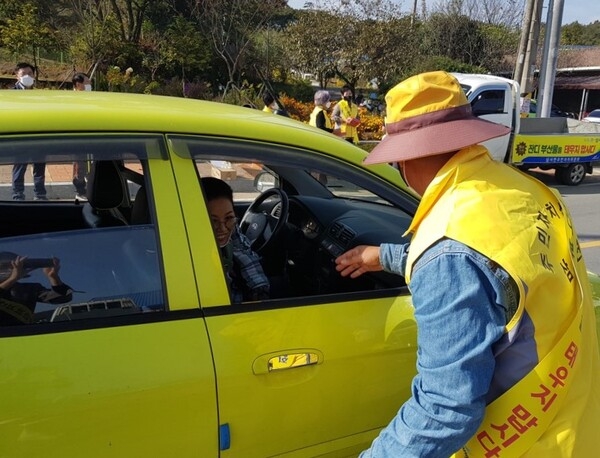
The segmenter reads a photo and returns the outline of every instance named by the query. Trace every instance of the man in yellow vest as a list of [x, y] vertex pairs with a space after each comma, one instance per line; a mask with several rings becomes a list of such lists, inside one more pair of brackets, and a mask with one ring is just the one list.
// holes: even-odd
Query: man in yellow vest
[[597, 431], [600, 420], [600, 365], [591, 292], [581, 251], [568, 211], [560, 196], [535, 179], [503, 163], [493, 161], [481, 142], [506, 134], [506, 127], [472, 117], [470, 106], [457, 80], [450, 74], [438, 71], [416, 75], [398, 84], [387, 93], [387, 136], [364, 161], [368, 164], [396, 162], [405, 182], [423, 197], [407, 233], [413, 234], [410, 245], [358, 246], [337, 258], [337, 268], [342, 275], [354, 278], [366, 272], [384, 270], [404, 275], [411, 291], [418, 331], [417, 373], [412, 383], [412, 396], [360, 457], [586, 457], [597, 456]]

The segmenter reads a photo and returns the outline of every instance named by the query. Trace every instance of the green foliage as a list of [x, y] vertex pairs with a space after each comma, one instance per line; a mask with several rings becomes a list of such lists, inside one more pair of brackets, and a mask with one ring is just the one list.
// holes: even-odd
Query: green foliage
[[147, 84], [140, 75], [135, 75], [133, 68], [130, 67], [122, 71], [120, 67], [116, 66], [110, 66], [106, 72], [106, 78], [107, 90], [113, 92], [118, 92], [141, 93], [145, 92]]
[[[452, 13], [437, 13], [431, 16], [424, 26], [422, 56], [442, 56], [454, 62], [463, 64], [470, 68], [478, 68], [482, 71], [495, 71], [506, 70], [505, 56], [513, 54], [517, 48], [519, 39], [519, 32], [511, 29], [504, 25], [492, 24], [476, 21], [466, 16], [450, 12]], [[415, 68], [422, 68], [425, 62], [421, 62]]]
[[561, 44], [568, 45], [599, 46], [600, 46], [600, 21], [596, 21], [587, 25], [583, 25], [577, 22], [565, 25], [561, 29]]
[[274, 83], [273, 86], [275, 91], [279, 93], [283, 93], [299, 101], [312, 103], [314, 98], [314, 89], [308, 81], [299, 79], [291, 79], [284, 83]]
[[16, 55], [23, 54], [27, 54], [34, 56], [34, 60], [40, 48], [51, 49], [55, 42], [53, 31], [43, 22], [39, 19], [37, 7], [30, 3], [23, 3], [20, 9], [16, 12], [12, 18], [7, 18], [4, 25], [0, 28], [1, 40], [3, 45], [12, 53]]
[[[395, 0], [355, 0], [342, 4], [325, 0], [312, 0], [304, 10], [293, 10], [282, 0], [130, 0], [24, 0], [20, 2], [0, 0], [0, 44], [11, 60], [29, 60], [43, 52], [63, 57], [79, 71], [98, 67], [95, 76], [100, 88], [118, 91], [155, 93], [191, 97], [212, 98], [217, 95], [230, 103], [262, 105], [260, 98], [263, 90], [257, 69], [268, 77], [277, 92], [311, 104], [314, 90], [299, 74], [311, 73], [323, 87], [347, 83], [371, 91], [371, 82], [375, 81], [379, 92], [384, 93], [400, 80], [420, 71], [439, 69], [468, 72], [495, 72], [512, 70], [513, 63], [507, 63], [506, 56], [513, 56], [518, 46], [519, 32], [514, 26], [514, 17], [519, 15], [521, 0], [512, 1], [508, 11], [503, 0], [454, 0], [439, 7], [429, 16], [424, 8], [413, 16], [401, 12]], [[573, 23], [563, 27], [562, 44], [600, 45], [600, 20], [588, 25]], [[128, 77], [113, 67], [135, 69]]]
[[260, 88], [256, 85], [244, 80], [240, 86], [233, 86], [231, 90], [225, 93], [220, 100], [224, 103], [235, 105], [244, 105], [249, 104], [258, 108], [262, 108], [263, 104], [260, 95]]

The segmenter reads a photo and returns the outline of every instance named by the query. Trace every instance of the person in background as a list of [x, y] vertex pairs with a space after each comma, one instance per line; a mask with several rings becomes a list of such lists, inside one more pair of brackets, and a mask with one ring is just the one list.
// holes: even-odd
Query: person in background
[[[21, 62], [16, 65], [15, 70], [15, 75], [17, 80], [13, 89], [22, 90], [33, 89], [35, 82], [35, 70], [34, 66], [26, 62]], [[28, 163], [18, 163], [13, 165], [12, 174], [12, 199], [20, 201], [25, 200], [25, 175]], [[34, 200], [47, 200], [45, 184], [45, 175], [46, 163], [33, 163]]]
[[264, 107], [262, 111], [273, 114], [275, 114], [279, 107], [278, 106], [273, 95], [269, 92], [268, 91], [263, 94], [262, 99], [263, 99]]
[[204, 192], [211, 221], [217, 242], [220, 247], [226, 275], [233, 303], [239, 303], [245, 301], [254, 301], [268, 299], [270, 294], [270, 283], [264, 272], [258, 255], [251, 249], [250, 242], [241, 232], [237, 224], [237, 220], [233, 205], [233, 192], [230, 186], [222, 180], [212, 177], [202, 177], [201, 184]]
[[417, 373], [412, 382], [412, 395], [360, 458], [423, 457], [594, 457], [600, 421], [600, 364], [592, 294], [579, 242], [567, 209], [559, 194], [530, 176], [506, 164], [493, 160], [481, 142], [510, 133], [507, 127], [474, 117], [461, 85], [451, 74], [441, 71], [418, 74], [396, 85], [387, 94], [386, 136], [365, 159], [366, 164], [397, 162], [404, 181], [422, 197], [407, 233], [412, 235], [410, 245], [357, 246], [335, 259], [341, 275], [356, 278], [366, 272], [383, 270], [404, 275], [411, 292], [418, 332]]
[[[314, 101], [315, 107], [310, 116], [309, 125], [316, 127], [331, 133], [333, 132], [333, 125], [330, 118], [327, 113], [327, 111], [331, 105], [329, 92], [325, 90], [318, 90], [314, 96]], [[319, 172], [313, 175], [323, 184], [327, 186], [327, 175]]]
[[[89, 165], [88, 161], [75, 161], [73, 164], [73, 179], [72, 181], [76, 191], [76, 199], [84, 201], [87, 200], [86, 192], [87, 193], [86, 185], [89, 172]], [[74, 91], [92, 91], [91, 79], [84, 73], [79, 72], [74, 74], [72, 78], [73, 88]]]
[[333, 119], [340, 130], [340, 135], [349, 142], [357, 144], [359, 140], [357, 127], [360, 123], [360, 120], [358, 112], [358, 106], [353, 102], [352, 89], [348, 86], [343, 86], [341, 92], [342, 96], [342, 100], [335, 105], [332, 115]]
[[314, 96], [314, 101], [315, 107], [310, 116], [309, 125], [319, 128], [328, 132], [333, 132], [333, 126], [327, 112], [331, 105], [329, 92], [325, 90], [318, 90]]

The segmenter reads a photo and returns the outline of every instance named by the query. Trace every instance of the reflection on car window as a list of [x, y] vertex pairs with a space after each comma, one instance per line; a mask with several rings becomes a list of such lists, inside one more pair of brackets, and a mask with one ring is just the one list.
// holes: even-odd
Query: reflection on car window
[[[79, 146], [73, 138], [68, 138], [68, 148], [59, 148], [60, 138], [50, 142], [57, 154], [45, 154], [45, 165], [50, 170], [59, 171], [63, 168], [68, 177], [72, 172], [74, 162], [80, 161], [86, 172], [82, 176], [85, 193], [76, 191], [71, 180], [51, 183], [52, 201], [1, 202], [0, 223], [0, 325], [53, 323], [139, 314], [166, 309], [155, 225], [144, 174], [146, 158], [152, 154], [143, 153], [148, 146], [154, 152], [157, 144], [144, 138], [136, 142], [129, 138], [121, 145], [111, 139], [104, 145], [109, 154], [102, 153], [101, 140], [92, 142], [98, 155], [86, 154], [86, 138], [81, 138]], [[35, 143], [30, 138], [25, 141], [29, 149], [35, 150]], [[4, 157], [2, 150], [5, 143], [0, 145], [0, 158]], [[65, 158], [65, 151], [73, 151]]]
[[[144, 225], [110, 228], [100, 230], [88, 229], [59, 233], [0, 239], [0, 252], [11, 250], [19, 254], [38, 259], [58, 258], [60, 262], [60, 278], [72, 291], [72, 299], [66, 303], [64, 301], [34, 304], [32, 323], [63, 321], [137, 313], [163, 309], [163, 304], [155, 235], [152, 227]], [[42, 267], [29, 270], [5, 299], [13, 301], [32, 300], [27, 290], [39, 289], [41, 284], [45, 289], [51, 287]], [[5, 324], [3, 319], [0, 312], [0, 323]]]

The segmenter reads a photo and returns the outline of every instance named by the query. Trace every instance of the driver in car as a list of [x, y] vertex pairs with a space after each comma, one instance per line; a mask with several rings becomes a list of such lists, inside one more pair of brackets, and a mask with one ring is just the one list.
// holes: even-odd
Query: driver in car
[[233, 192], [230, 186], [222, 180], [212, 177], [202, 177], [201, 182], [207, 203], [210, 218], [217, 242], [220, 248], [228, 285], [233, 303], [239, 303], [245, 301], [254, 301], [268, 299], [270, 291], [270, 283], [262, 268], [259, 257], [251, 248], [250, 241], [240, 231], [233, 205]]

